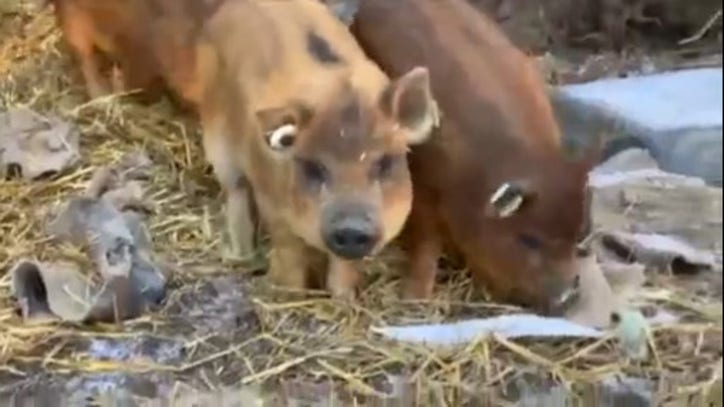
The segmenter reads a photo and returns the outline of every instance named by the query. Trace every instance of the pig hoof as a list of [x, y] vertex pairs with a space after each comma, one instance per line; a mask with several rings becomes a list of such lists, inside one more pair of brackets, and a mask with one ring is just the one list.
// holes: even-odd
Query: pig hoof
[[97, 84], [88, 84], [87, 89], [88, 95], [90, 100], [101, 98], [107, 96], [111, 93], [109, 89], [103, 85]]
[[351, 288], [349, 289], [341, 289], [333, 290], [332, 293], [332, 298], [343, 301], [347, 301], [350, 302], [355, 300], [356, 298], [356, 294], [355, 289]]
[[222, 255], [223, 259], [226, 260], [236, 262], [244, 262], [253, 260], [255, 257], [255, 252], [253, 251], [242, 250], [238, 248], [230, 246], [226, 246], [223, 248]]
[[121, 94], [127, 92], [127, 87], [123, 76], [123, 72], [118, 67], [114, 67], [112, 71], [111, 78], [111, 89], [114, 94]]
[[416, 283], [408, 283], [403, 286], [402, 295], [402, 299], [405, 300], [415, 301], [416, 300], [426, 300], [432, 298], [432, 286], [423, 285]]
[[333, 285], [329, 286], [329, 290], [333, 299], [343, 301], [354, 301], [357, 297], [357, 290], [354, 285]]
[[254, 240], [253, 236], [240, 235], [237, 231], [230, 228], [228, 232], [229, 239], [227, 241], [227, 246], [226, 250], [231, 257], [238, 259], [252, 259], [256, 254], [256, 247], [254, 244]]

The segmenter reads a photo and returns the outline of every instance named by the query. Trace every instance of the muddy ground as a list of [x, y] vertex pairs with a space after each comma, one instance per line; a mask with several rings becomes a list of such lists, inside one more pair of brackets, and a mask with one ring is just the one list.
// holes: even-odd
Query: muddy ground
[[[372, 267], [360, 307], [350, 307], [324, 299], [279, 299], [265, 290], [262, 271], [220, 261], [218, 236], [204, 232], [210, 224], [218, 228], [218, 189], [202, 157], [195, 124], [163, 104], [150, 112], [126, 100], [119, 106], [92, 106], [73, 116], [66, 112], [83, 103], [80, 79], [47, 12], [41, 13], [21, 1], [0, 1], [0, 107], [28, 104], [44, 112], [63, 112], [82, 126], [84, 160], [66, 176], [29, 186], [17, 180], [0, 181], [0, 324], [6, 331], [0, 334], [0, 400], [2, 405], [134, 405], [145, 400], [182, 400], [197, 390], [217, 397], [195, 405], [252, 405], [263, 395], [269, 401], [276, 395], [276, 405], [291, 405], [289, 399], [321, 401], [333, 397], [347, 406], [353, 394], [361, 404], [382, 405], [380, 394], [396, 393], [386, 405], [406, 405], [414, 398], [426, 405], [456, 405], [465, 400], [471, 405], [504, 405], [493, 401], [492, 392], [508, 400], [539, 387], [549, 389], [550, 370], [493, 342], [484, 342], [485, 353], [496, 355], [485, 362], [479, 352], [437, 355], [371, 338], [365, 329], [377, 322], [415, 322], [424, 318], [438, 321], [506, 312], [505, 306], [461, 302], [469, 294], [466, 277], [453, 273], [442, 277], [444, 287], [433, 305], [400, 304], [394, 297], [397, 279], [389, 270]], [[59, 251], [48, 250], [40, 232], [43, 223], [31, 214], [77, 189], [89, 178], [89, 169], [114, 159], [134, 146], [147, 149], [158, 171], [149, 194], [164, 204], [151, 221], [151, 230], [158, 255], [176, 267], [165, 302], [155, 312], [119, 326], [59, 324], [48, 327], [22, 326], [9, 292], [8, 268], [22, 254], [52, 259]], [[551, 83], [580, 82], [606, 76], [621, 76], [690, 66], [721, 65], [721, 23], [686, 45], [677, 44], [703, 27], [721, 4], [702, 0], [685, 13], [669, 11], [693, 2], [652, 1], [647, 10], [662, 17], [662, 27], [630, 21], [623, 42], [617, 43], [589, 1], [474, 0], [481, 8], [495, 15], [520, 47], [539, 57]], [[650, 379], [632, 383], [634, 388], [623, 392], [619, 386], [608, 386], [611, 405], [649, 405], [640, 389], [670, 390], [675, 384], [692, 385], [708, 380], [711, 355], [721, 357], [721, 330], [688, 332], [672, 339], [662, 334], [660, 341], [677, 341], [686, 360], [669, 362], [664, 371], [647, 366], [618, 366], [607, 345], [576, 368], [581, 371], [611, 371]], [[571, 355], [589, 343], [582, 342], [561, 348], [559, 344], [525, 344], [551, 360]], [[402, 391], [401, 378], [414, 376], [425, 391]], [[597, 391], [582, 378], [582, 392], [590, 396]], [[489, 386], [491, 398], [481, 397], [480, 386]], [[116, 404], [100, 395], [112, 391]], [[718, 292], [701, 292], [721, 298], [721, 277]], [[672, 9], [660, 8], [671, 2]]]

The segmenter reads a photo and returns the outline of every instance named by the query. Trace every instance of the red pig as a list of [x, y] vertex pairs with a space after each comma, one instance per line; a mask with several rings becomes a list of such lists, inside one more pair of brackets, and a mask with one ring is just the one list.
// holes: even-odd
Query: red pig
[[567, 160], [562, 148], [561, 134], [544, 86], [533, 63], [509, 41], [496, 24], [462, 0], [365, 0], [360, 2], [351, 29], [364, 50], [388, 75], [398, 75], [417, 65], [428, 66], [434, 96], [441, 111], [441, 128], [428, 143], [413, 147], [410, 160], [414, 197], [412, 211], [403, 233], [403, 242], [410, 256], [410, 267], [403, 280], [404, 296], [408, 298], [428, 298], [433, 290], [438, 258], [446, 246], [462, 255], [476, 283], [482, 285], [497, 299], [531, 306], [547, 313], [557, 313], [575, 296], [577, 285], [577, 244], [586, 228], [588, 217], [587, 174], [596, 155], [575, 162]]

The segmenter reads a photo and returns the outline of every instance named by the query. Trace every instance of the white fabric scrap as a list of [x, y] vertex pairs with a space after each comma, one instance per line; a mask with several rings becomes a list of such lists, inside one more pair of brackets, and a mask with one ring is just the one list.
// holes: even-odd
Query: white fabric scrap
[[441, 324], [428, 324], [404, 326], [372, 327], [373, 332], [395, 340], [433, 345], [446, 346], [470, 342], [481, 336], [495, 334], [508, 338], [533, 337], [564, 337], [597, 338], [603, 335], [602, 331], [584, 326], [561, 318], [544, 317], [531, 314], [516, 314], [514, 315], [505, 315], [483, 319], [477, 319]]

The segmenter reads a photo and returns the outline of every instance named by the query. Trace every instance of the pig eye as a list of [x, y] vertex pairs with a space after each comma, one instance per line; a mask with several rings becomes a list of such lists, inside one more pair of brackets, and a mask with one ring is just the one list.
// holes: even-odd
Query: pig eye
[[372, 177], [375, 179], [383, 179], [389, 177], [390, 174], [396, 162], [397, 157], [387, 154], [385, 154], [375, 163], [372, 172]]
[[524, 246], [529, 249], [534, 250], [539, 250], [542, 246], [542, 240], [537, 237], [533, 236], [529, 234], [521, 234], [518, 238], [519, 242]]
[[322, 184], [328, 182], [328, 172], [326, 168], [323, 164], [319, 162], [314, 160], [304, 159], [298, 159], [298, 163], [301, 171], [305, 179], [311, 183], [318, 184]]

